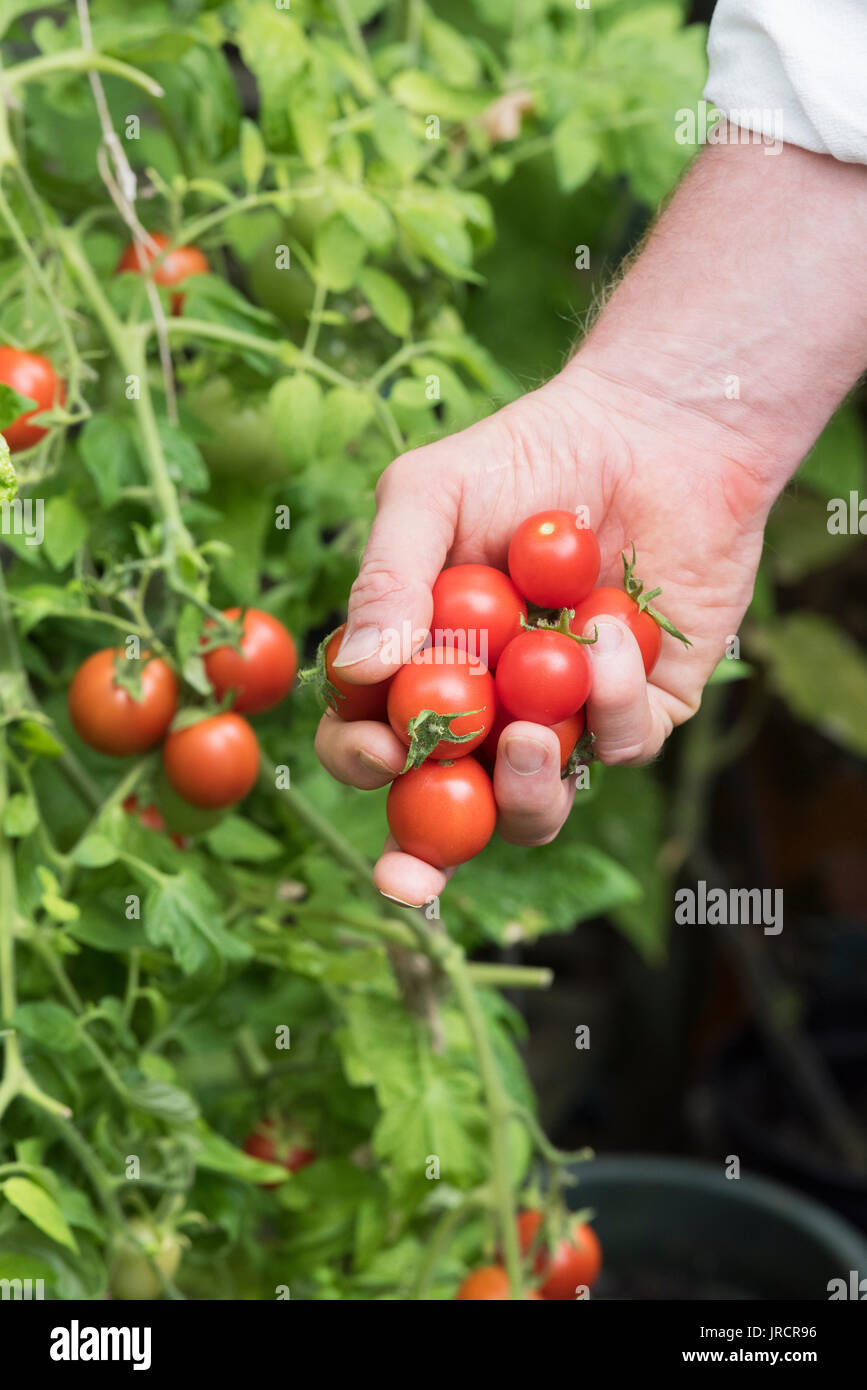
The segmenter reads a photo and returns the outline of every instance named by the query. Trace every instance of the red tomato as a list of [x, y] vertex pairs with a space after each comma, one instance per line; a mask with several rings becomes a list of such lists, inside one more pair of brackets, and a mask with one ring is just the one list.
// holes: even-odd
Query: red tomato
[[169, 734], [163, 746], [163, 764], [169, 783], [178, 795], [195, 806], [214, 809], [225, 807], [241, 800], [250, 792], [257, 778], [259, 766], [259, 746], [254, 732], [246, 720], [234, 713], [221, 713]]
[[[153, 279], [157, 284], [170, 287], [178, 284], [193, 275], [208, 273], [211, 267], [203, 252], [197, 246], [177, 246], [166, 254], [153, 274]], [[117, 272], [143, 273], [136, 243], [131, 243], [124, 251], [117, 265]], [[146, 245], [141, 248], [141, 254], [146, 266], [150, 265], [164, 249], [171, 245], [171, 240], [165, 233], [151, 232], [150, 237], [157, 247], [156, 252]], [[176, 292], [171, 299], [172, 314], [181, 314], [185, 295]]]
[[141, 699], [137, 700], [115, 680], [115, 663], [125, 661], [123, 652], [108, 647], [91, 655], [78, 667], [68, 691], [68, 708], [73, 725], [83, 741], [96, 750], [114, 756], [126, 756], [143, 753], [164, 736], [175, 714], [177, 703], [177, 683], [171, 668], [160, 658], [148, 659], [145, 653], [141, 659]]
[[[541, 1297], [546, 1300], [575, 1300], [578, 1286], [592, 1287], [600, 1272], [602, 1261], [602, 1251], [597, 1235], [590, 1225], [575, 1222], [568, 1237], [558, 1242], [553, 1256], [544, 1248], [539, 1250], [534, 1261], [534, 1271], [543, 1281], [540, 1286]], [[518, 1214], [518, 1232], [521, 1251], [525, 1254], [530, 1250], [543, 1219], [541, 1211], [527, 1210]]]
[[[462, 1283], [454, 1299], [461, 1301], [504, 1301], [510, 1299], [510, 1288], [508, 1276], [504, 1268], [498, 1265], [483, 1266], [472, 1272]], [[524, 1295], [527, 1300], [541, 1300], [541, 1294], [535, 1290], [531, 1290]]]
[[[560, 766], [561, 773], [565, 772], [570, 757], [585, 728], [585, 717], [583, 708], [576, 713], [550, 727], [559, 740], [561, 753]], [[491, 728], [484, 742], [478, 750], [478, 757], [491, 767], [495, 764], [500, 735], [507, 726], [515, 721], [516, 717], [500, 702]]]
[[[285, 626], [267, 612], [250, 607], [244, 613], [241, 652], [230, 646], [218, 647], [206, 653], [203, 659], [206, 673], [219, 701], [231, 690], [237, 691], [231, 707], [239, 713], [257, 713], [271, 708], [284, 698], [291, 688], [297, 671], [297, 656], [294, 641]], [[224, 616], [233, 622], [240, 617], [241, 610], [236, 607], [224, 610]]]
[[482, 663], [459, 650], [431, 647], [419, 652], [393, 676], [387, 700], [388, 717], [393, 730], [406, 745], [410, 746], [409, 721], [426, 708], [440, 715], [471, 711], [449, 722], [449, 729], [456, 735], [474, 734], [473, 738], [457, 743], [442, 737], [428, 755], [438, 760], [459, 758], [471, 752], [484, 740], [494, 717], [497, 702], [493, 678]]
[[569, 625], [572, 632], [581, 635], [589, 622], [603, 616], [617, 617], [630, 628], [640, 648], [646, 674], [649, 676], [660, 654], [662, 634], [659, 624], [645, 611], [641, 611], [636, 601], [624, 591], [615, 587], [602, 586], [593, 590], [585, 600], [576, 607], [575, 614]]
[[[281, 1135], [279, 1128], [273, 1121], [262, 1120], [244, 1141], [243, 1152], [262, 1161], [279, 1165], [294, 1173], [307, 1166], [317, 1158], [315, 1150], [306, 1146], [295, 1144]], [[260, 1184], [267, 1189], [272, 1189], [280, 1184]]]
[[521, 617], [526, 618], [526, 605], [509, 577], [495, 568], [478, 564], [465, 564], [442, 570], [433, 587], [433, 614], [430, 627], [433, 642], [439, 646], [459, 646], [493, 670], [503, 649], [512, 638], [521, 632]]
[[593, 587], [599, 574], [601, 559], [597, 537], [589, 527], [585, 527], [574, 513], [561, 510], [551, 510], [536, 514], [522, 522], [513, 534], [508, 553], [508, 566], [511, 577], [521, 594], [534, 603], [545, 608], [574, 607], [583, 600]]
[[325, 649], [325, 675], [334, 691], [325, 690], [328, 703], [345, 722], [364, 720], [387, 721], [387, 700], [392, 677], [374, 684], [363, 685], [350, 682], [345, 675], [336, 672], [333, 664], [345, 631], [345, 622], [331, 636]]
[[501, 657], [496, 676], [497, 698], [519, 718], [549, 726], [556, 725], [578, 711], [585, 703], [590, 690], [592, 676], [590, 662], [583, 648], [572, 636], [552, 630], [539, 629], [524, 632], [510, 643]]
[[2, 431], [11, 452], [16, 453], [32, 447], [47, 433], [46, 428], [29, 423], [32, 417], [56, 404], [63, 405], [66, 397], [65, 384], [56, 374], [50, 361], [43, 356], [24, 352], [9, 346], [0, 346], [0, 382], [13, 388], [16, 392], [37, 402], [36, 407], [22, 414]]
[[472, 756], [450, 763], [428, 761], [395, 779], [390, 788], [387, 801], [387, 816], [390, 829], [401, 850], [441, 869], [463, 863], [481, 852], [493, 834], [497, 812], [491, 780], [481, 766]]

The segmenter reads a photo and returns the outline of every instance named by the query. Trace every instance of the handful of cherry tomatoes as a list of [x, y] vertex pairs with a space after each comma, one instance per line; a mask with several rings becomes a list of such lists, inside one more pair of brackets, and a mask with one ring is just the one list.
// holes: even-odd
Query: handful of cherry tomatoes
[[527, 518], [513, 534], [508, 553], [508, 574], [483, 564], [463, 564], [442, 571], [435, 583], [429, 641], [389, 679], [372, 685], [353, 684], [335, 664], [343, 633], [342, 626], [322, 643], [318, 674], [321, 695], [342, 720], [386, 720], [408, 749], [406, 766], [390, 787], [387, 805], [388, 825], [401, 850], [443, 870], [467, 861], [482, 851], [493, 833], [498, 813], [491, 776], [501, 733], [515, 720], [526, 720], [552, 728], [561, 744], [561, 775], [574, 770], [585, 731], [584, 708], [591, 689], [592, 669], [584, 647], [596, 639], [581, 635], [595, 617], [610, 613], [627, 623], [638, 641], [648, 676], [660, 653], [662, 628], [687, 641], [649, 602], [660, 590], [647, 593], [634, 575], [635, 553], [624, 564], [624, 589], [594, 587], [602, 564], [597, 538], [575, 513], [553, 509]]

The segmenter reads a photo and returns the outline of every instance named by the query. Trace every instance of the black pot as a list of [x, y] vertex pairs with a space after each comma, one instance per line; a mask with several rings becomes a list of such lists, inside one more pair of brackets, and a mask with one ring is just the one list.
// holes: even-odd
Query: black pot
[[604, 1257], [603, 1270], [592, 1292], [592, 1299], [740, 1300], [745, 1299], [828, 1300], [830, 1280], [867, 1277], [867, 1243], [857, 1231], [817, 1203], [764, 1178], [727, 1179], [721, 1168], [697, 1161], [646, 1156], [622, 1156], [596, 1159], [573, 1167], [579, 1183], [569, 1191], [572, 1208], [592, 1207]]
[[[867, 1174], [854, 1173], [837, 1157], [822, 1148], [813, 1123], [805, 1117], [803, 1106], [794, 1094], [790, 1084], [769, 1059], [763, 1046], [750, 1034], [722, 1055], [709, 1085], [715, 1109], [716, 1137], [722, 1151], [738, 1154], [743, 1168], [754, 1169], [785, 1181], [831, 1207], [867, 1233]], [[835, 1080], [855, 1119], [864, 1125], [867, 1118], [867, 1031], [864, 1027], [813, 1025], [808, 1034]]]

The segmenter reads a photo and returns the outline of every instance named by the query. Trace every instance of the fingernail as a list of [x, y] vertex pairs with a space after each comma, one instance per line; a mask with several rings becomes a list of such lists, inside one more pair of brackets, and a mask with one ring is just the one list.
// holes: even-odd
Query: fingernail
[[376, 654], [379, 649], [381, 638], [380, 631], [377, 627], [370, 625], [361, 628], [344, 637], [333, 666], [345, 667], [358, 663]]
[[505, 750], [507, 764], [512, 770], [520, 775], [531, 775], [540, 771], [546, 760], [547, 751], [544, 745], [537, 740], [525, 737], [512, 737], [507, 741]]
[[598, 632], [598, 639], [588, 649], [595, 654], [608, 655], [615, 652], [623, 642], [623, 630], [619, 625], [613, 622], [602, 620], [589, 623], [583, 635], [592, 637], [594, 625]]
[[410, 908], [419, 908], [424, 906], [425, 904], [413, 903], [393, 895], [380, 891], [380, 895], [388, 900]]
[[390, 777], [396, 776], [397, 772], [388, 766], [385, 761], [375, 755], [364, 750], [360, 750], [358, 756], [360, 762], [370, 769], [380, 773], [383, 773]]

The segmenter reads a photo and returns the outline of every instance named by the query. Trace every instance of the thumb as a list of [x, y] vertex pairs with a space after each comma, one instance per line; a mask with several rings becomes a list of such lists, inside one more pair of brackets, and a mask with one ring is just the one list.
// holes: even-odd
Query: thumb
[[349, 680], [367, 683], [384, 679], [406, 661], [423, 642], [432, 616], [431, 588], [442, 567], [454, 537], [459, 496], [434, 465], [437, 445], [420, 448], [396, 460], [383, 474], [377, 488], [377, 511], [358, 577], [350, 593], [346, 630], [335, 663]]

